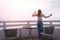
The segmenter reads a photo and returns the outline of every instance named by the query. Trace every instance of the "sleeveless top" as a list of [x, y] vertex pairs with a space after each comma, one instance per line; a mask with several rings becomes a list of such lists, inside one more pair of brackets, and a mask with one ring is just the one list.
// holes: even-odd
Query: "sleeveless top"
[[42, 18], [43, 14], [40, 14], [42, 15], [38, 17], [37, 21], [42, 21]]

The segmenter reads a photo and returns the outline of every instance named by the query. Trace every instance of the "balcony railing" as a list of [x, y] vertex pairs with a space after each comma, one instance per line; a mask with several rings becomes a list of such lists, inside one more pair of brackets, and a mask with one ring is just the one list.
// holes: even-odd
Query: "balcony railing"
[[[32, 26], [36, 26], [37, 21], [0, 21], [0, 27], [5, 27], [3, 28], [7, 27], [18, 26], [29, 26], [27, 27]], [[52, 26], [50, 25], [55, 26], [60, 26], [60, 20], [55, 20], [51, 21], [43, 21], [43, 24], [45, 25], [49, 25]]]
[[[4, 30], [5, 29], [8, 27], [18, 26], [22, 26], [25, 27], [25, 26], [29, 27], [36, 26], [37, 21], [33, 21], [29, 20], [31, 21], [0, 21], [0, 29], [2, 26]], [[56, 26], [54, 27], [59, 26], [60, 26], [60, 20], [53, 20], [51, 21], [43, 21], [43, 25], [52, 26]], [[18, 31], [17, 37], [19, 37], [19, 33]]]

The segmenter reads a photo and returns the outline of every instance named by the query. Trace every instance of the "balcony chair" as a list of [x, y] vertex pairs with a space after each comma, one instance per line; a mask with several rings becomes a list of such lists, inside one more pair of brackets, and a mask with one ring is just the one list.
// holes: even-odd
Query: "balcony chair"
[[16, 40], [17, 36], [17, 29], [6, 29], [4, 30], [5, 34], [6, 40]]
[[56, 27], [52, 26], [50, 27], [44, 27], [44, 31], [45, 32], [41, 33], [46, 40], [50, 39], [50, 40], [54, 39], [51, 37], [53, 37], [54, 29]]

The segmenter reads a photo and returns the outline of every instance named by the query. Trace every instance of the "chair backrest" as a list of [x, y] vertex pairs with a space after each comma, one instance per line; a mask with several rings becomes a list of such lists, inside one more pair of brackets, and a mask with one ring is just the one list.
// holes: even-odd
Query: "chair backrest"
[[8, 37], [17, 37], [17, 29], [7, 29], [3, 30], [5, 31], [5, 36]]
[[51, 27], [45, 27], [44, 29], [44, 33], [47, 34], [53, 34], [54, 32], [54, 28], [56, 27], [53, 26]]

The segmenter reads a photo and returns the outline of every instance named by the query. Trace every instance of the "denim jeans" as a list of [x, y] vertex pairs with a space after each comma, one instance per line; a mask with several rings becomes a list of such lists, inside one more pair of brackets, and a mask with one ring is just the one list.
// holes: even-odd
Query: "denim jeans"
[[38, 33], [39, 39], [42, 35], [41, 34], [43, 31], [43, 25], [42, 21], [38, 21], [37, 24]]

